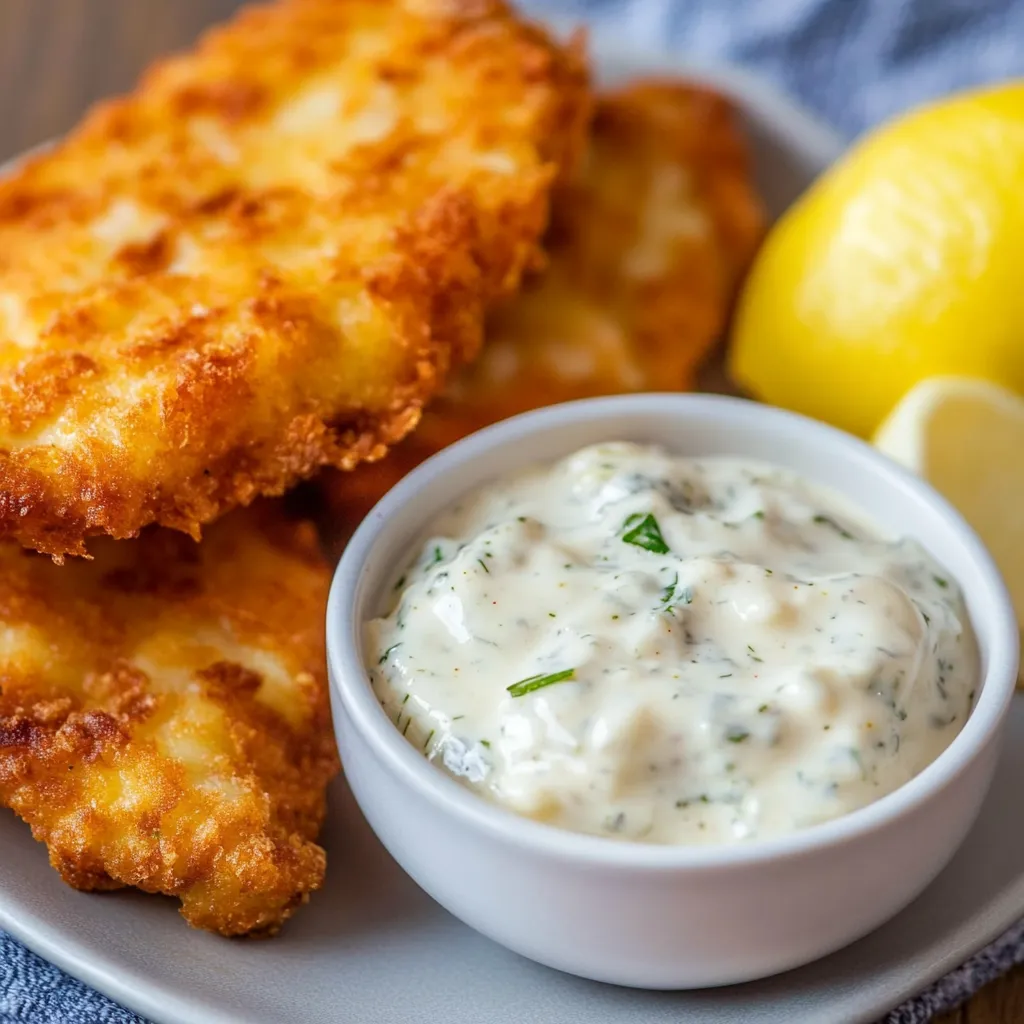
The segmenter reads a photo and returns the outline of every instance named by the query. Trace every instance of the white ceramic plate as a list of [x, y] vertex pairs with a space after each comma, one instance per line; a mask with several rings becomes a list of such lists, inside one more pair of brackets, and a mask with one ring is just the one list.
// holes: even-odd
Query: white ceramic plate
[[[1024, 705], [1019, 699], [1011, 719], [1009, 740], [989, 798], [968, 841], [946, 871], [912, 906], [873, 935], [820, 962], [776, 978], [744, 986], [689, 993], [646, 993], [581, 981], [535, 965], [486, 940], [449, 916], [402, 873], [375, 839], [341, 781], [332, 790], [325, 839], [330, 864], [325, 889], [272, 941], [225, 940], [190, 930], [178, 916], [175, 901], [130, 892], [86, 895], [65, 887], [48, 865], [44, 849], [12, 815], [0, 813], [0, 925], [51, 961], [159, 1024], [252, 1024], [362, 1022], [377, 1024], [433, 1024], [448, 1020], [506, 1024], [679, 1024], [811, 1024], [871, 1021], [959, 963], [1024, 914], [1024, 820], [1019, 812], [1019, 782], [1024, 776]], [[774, 214], [783, 209], [840, 150], [839, 140], [762, 83], [734, 70], [698, 68], [616, 51], [597, 39], [598, 62], [607, 80], [651, 72], [686, 73], [710, 81], [736, 96], [745, 111], [756, 149], [759, 182]]]

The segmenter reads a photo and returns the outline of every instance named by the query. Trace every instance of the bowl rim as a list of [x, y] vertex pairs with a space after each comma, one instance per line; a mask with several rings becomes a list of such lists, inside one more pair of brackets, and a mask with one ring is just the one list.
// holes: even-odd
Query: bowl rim
[[[644, 393], [578, 400], [527, 412], [476, 432], [431, 457], [396, 484], [370, 511], [348, 542], [334, 574], [327, 609], [327, 651], [331, 689], [352, 724], [377, 757], [405, 785], [439, 811], [517, 848], [590, 865], [636, 869], [724, 869], [786, 859], [841, 845], [880, 830], [936, 797], [970, 766], [1000, 734], [1017, 683], [1019, 632], [1009, 593], [988, 551], [960, 513], [930, 486], [858, 438], [808, 417], [748, 400], [718, 395], [686, 393]], [[922, 506], [930, 506], [965, 550], [992, 611], [983, 622], [971, 620], [977, 636], [987, 638], [988, 664], [977, 699], [962, 730], [933, 762], [903, 785], [870, 804], [829, 821], [775, 837], [736, 844], [680, 845], [645, 844], [580, 833], [525, 818], [469, 790], [413, 749], [389, 720], [377, 698], [359, 652], [360, 615], [367, 602], [365, 571], [368, 560], [399, 512], [427, 488], [440, 488], [449, 474], [468, 463], [484, 467], [493, 452], [570, 425], [597, 424], [626, 415], [675, 416], [685, 411], [688, 417], [738, 416], [749, 431], [800, 429], [813, 437], [813, 444], [834, 457], [853, 462], [891, 491], [901, 491]], [[338, 701], [332, 701], [332, 715], [339, 716]]]

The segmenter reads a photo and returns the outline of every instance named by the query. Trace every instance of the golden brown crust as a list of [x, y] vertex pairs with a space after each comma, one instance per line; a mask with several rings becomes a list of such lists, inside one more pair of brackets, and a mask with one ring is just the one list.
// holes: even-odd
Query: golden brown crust
[[65, 881], [80, 889], [110, 889], [125, 885], [178, 897], [191, 925], [228, 934], [274, 931], [322, 882], [326, 857], [315, 841], [324, 817], [326, 784], [337, 770], [324, 666], [323, 610], [330, 576], [310, 524], [289, 522], [274, 503], [259, 503], [214, 525], [199, 546], [181, 534], [153, 527], [133, 542], [95, 541], [95, 559], [62, 566], [8, 542], [0, 547], [0, 800], [27, 821]]
[[69, 139], [0, 182], [0, 535], [53, 554], [84, 553], [84, 538], [99, 532], [126, 538], [153, 521], [197, 535], [200, 525], [259, 494], [277, 494], [325, 464], [345, 467], [380, 456], [416, 424], [424, 401], [438, 389], [450, 365], [476, 353], [485, 308], [517, 287], [523, 269], [537, 264], [551, 182], [569, 166], [582, 140], [588, 104], [585, 71], [578, 47], [561, 48], [513, 16], [501, 0], [281, 0], [243, 12], [234, 23], [209, 35], [193, 53], [156, 65], [132, 96], [98, 107]]
[[625, 391], [686, 390], [693, 387], [697, 367], [723, 329], [735, 289], [762, 235], [766, 218], [753, 186], [748, 150], [730, 102], [714, 92], [675, 80], [642, 80], [598, 97], [583, 175], [556, 190], [547, 242], [550, 258], [548, 269], [490, 316], [486, 344], [477, 362], [459, 373], [426, 412], [416, 432], [379, 463], [323, 478], [336, 519], [354, 526], [385, 491], [420, 461], [466, 434], [498, 420], [546, 404]]

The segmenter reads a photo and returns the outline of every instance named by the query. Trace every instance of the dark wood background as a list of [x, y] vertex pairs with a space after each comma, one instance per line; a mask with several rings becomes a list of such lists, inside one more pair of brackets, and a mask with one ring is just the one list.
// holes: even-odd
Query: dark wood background
[[155, 57], [187, 46], [205, 26], [223, 19], [242, 5], [241, 0], [0, 0], [0, 161], [65, 132], [94, 100], [127, 90], [139, 74]]
[[[187, 46], [205, 26], [223, 19], [242, 4], [242, 0], [0, 0], [0, 161], [65, 132], [94, 100], [127, 90], [144, 67], [157, 56]], [[945, 1018], [939, 1024], [1024, 1024], [1024, 968], [983, 990], [967, 1007]]]

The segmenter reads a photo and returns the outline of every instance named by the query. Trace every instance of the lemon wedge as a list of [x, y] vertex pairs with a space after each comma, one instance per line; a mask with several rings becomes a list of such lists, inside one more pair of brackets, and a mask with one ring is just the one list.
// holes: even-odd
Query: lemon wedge
[[865, 136], [788, 211], [771, 231], [752, 269], [739, 302], [729, 358], [732, 378], [757, 398], [799, 411], [868, 437], [903, 395], [920, 380], [939, 375], [972, 375], [1024, 392], [1024, 289], [1020, 283], [1024, 225], [1024, 80], [964, 93], [910, 113]]
[[1011, 391], [986, 381], [960, 377], [936, 377], [921, 382], [905, 395], [875, 434], [873, 442], [881, 451], [928, 481], [961, 512], [987, 546], [1004, 577], [1016, 608], [1018, 623], [1024, 634], [1024, 398]]

